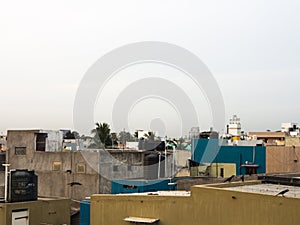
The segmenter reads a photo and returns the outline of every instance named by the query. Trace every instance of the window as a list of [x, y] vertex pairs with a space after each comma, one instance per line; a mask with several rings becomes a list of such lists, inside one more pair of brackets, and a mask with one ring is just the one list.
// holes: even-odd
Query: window
[[132, 166], [130, 165], [128, 165], [127, 168], [128, 171], [132, 171]]
[[46, 142], [47, 134], [43, 133], [40, 133], [36, 134], [36, 151], [45, 151], [46, 149]]
[[15, 147], [15, 155], [26, 155], [26, 147]]
[[223, 177], [224, 177], [224, 168], [221, 168], [220, 171], [220, 176]]
[[77, 173], [85, 173], [86, 168], [85, 163], [77, 163], [76, 170]]
[[52, 169], [54, 171], [61, 171], [62, 167], [62, 163], [57, 161], [55, 162], [53, 162]]
[[113, 170], [114, 172], [118, 171], [118, 166], [116, 165], [113, 166]]

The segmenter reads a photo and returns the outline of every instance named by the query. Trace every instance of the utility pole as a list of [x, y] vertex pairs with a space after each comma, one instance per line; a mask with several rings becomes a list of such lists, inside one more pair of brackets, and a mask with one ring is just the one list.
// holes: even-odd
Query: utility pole
[[123, 151], [125, 148], [126, 143], [124, 142], [126, 142], [125, 139], [125, 127], [123, 130]]
[[167, 177], [167, 136], [165, 136], [165, 177]]
[[158, 179], [160, 179], [160, 175], [161, 165], [161, 152], [158, 152], [159, 156], [159, 160], [158, 169]]

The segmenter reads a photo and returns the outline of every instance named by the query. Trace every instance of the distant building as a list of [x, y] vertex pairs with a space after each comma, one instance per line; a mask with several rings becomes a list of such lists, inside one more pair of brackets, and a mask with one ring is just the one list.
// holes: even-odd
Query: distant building
[[241, 127], [240, 118], [238, 118], [235, 114], [230, 120], [229, 124], [227, 126], [227, 134], [232, 135], [230, 136], [235, 136], [240, 137], [241, 135]]
[[129, 149], [133, 149], [138, 150], [139, 148], [138, 149], [139, 143], [139, 142], [130, 141], [126, 141], [126, 147], [124, 148]]
[[219, 177], [223, 174], [227, 174], [227, 169], [232, 170], [232, 167], [225, 166], [221, 167], [218, 167], [218, 164], [235, 164], [236, 175], [266, 173], [266, 147], [261, 145], [249, 146], [227, 145], [223, 140], [219, 139], [194, 139], [192, 154], [191, 160], [195, 162], [202, 163], [210, 163], [215, 164], [217, 171], [215, 172]]
[[291, 136], [299, 136], [300, 131], [299, 128], [298, 126], [297, 128], [297, 123], [293, 123], [289, 122], [290, 123], [282, 123], [281, 126], [281, 132], [284, 132], [290, 135]]
[[[6, 160], [11, 165], [9, 169], [24, 169], [35, 170], [39, 177], [38, 184], [39, 194], [42, 196], [51, 196], [68, 197], [74, 199], [82, 199], [95, 193], [111, 193], [111, 180], [122, 179], [142, 179], [147, 175], [149, 170], [144, 170], [146, 162], [152, 168], [157, 170], [159, 163], [158, 153], [153, 151], [124, 149], [125, 150], [114, 149], [108, 150], [90, 149], [82, 151], [71, 151], [63, 148], [62, 145], [68, 143], [63, 141], [63, 133], [59, 131], [29, 130], [8, 130], [8, 148]], [[153, 162], [146, 161], [147, 157], [152, 154], [156, 155], [155, 162], [155, 166], [151, 166]], [[168, 151], [167, 158], [170, 165], [173, 158], [171, 157], [172, 153]], [[169, 176], [173, 167], [168, 169], [164, 176]], [[161, 166], [161, 172], [166, 167]], [[75, 182], [77, 185], [70, 185]], [[156, 171], [155, 176], [159, 175]]]
[[155, 132], [144, 130], [138, 130], [136, 131], [137, 135], [137, 138], [140, 139], [147, 139], [149, 135], [149, 133], [151, 133], [155, 136], [156, 135]]
[[285, 144], [285, 140], [287, 136], [288, 135], [284, 132], [249, 132], [248, 134], [251, 139], [254, 140], [262, 140], [264, 141], [266, 145], [277, 145], [284, 146]]
[[192, 127], [189, 133], [189, 137], [190, 139], [195, 138], [199, 138], [200, 132], [200, 128], [198, 127]]
[[1, 133], [0, 138], [0, 152], [5, 152], [7, 148], [7, 139], [6, 135], [2, 135]]
[[286, 123], [282, 123], [281, 126], [281, 132], [285, 132], [289, 133], [289, 132], [297, 129], [297, 124], [295, 123], [290, 122]]
[[266, 173], [288, 173], [299, 172], [300, 170], [300, 147], [299, 145], [297, 146], [266, 146]]

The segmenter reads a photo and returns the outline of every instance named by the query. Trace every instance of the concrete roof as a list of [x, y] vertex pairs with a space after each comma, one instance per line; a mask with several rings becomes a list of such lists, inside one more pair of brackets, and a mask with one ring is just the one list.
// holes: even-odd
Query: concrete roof
[[116, 195], [129, 196], [127, 195], [132, 196], [145, 196], [149, 195], [152, 196], [150, 195], [157, 196], [188, 196], [186, 197], [190, 196], [190, 191], [159, 191], [155, 192], [151, 192], [137, 193], [122, 194], [118, 194]]
[[286, 137], [286, 134], [283, 132], [249, 132], [249, 134], [247, 135], [252, 136], [257, 136], [259, 138], [282, 138]]
[[288, 192], [284, 194], [285, 197], [298, 198], [300, 198], [300, 187], [296, 186], [279, 185], [273, 184], [257, 184], [253, 185], [246, 185], [229, 187], [225, 187], [224, 189], [229, 190], [239, 191], [243, 192], [258, 193], [275, 196], [280, 192], [287, 189], [289, 190]]

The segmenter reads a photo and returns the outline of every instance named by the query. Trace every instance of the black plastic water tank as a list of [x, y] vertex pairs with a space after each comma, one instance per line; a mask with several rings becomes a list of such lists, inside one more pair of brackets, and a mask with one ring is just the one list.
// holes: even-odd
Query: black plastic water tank
[[9, 181], [9, 197], [8, 201], [10, 202], [14, 202], [31, 201], [37, 200], [38, 196], [37, 190], [38, 186], [37, 177], [34, 172], [35, 171], [21, 170], [14, 170], [16, 171], [11, 170], [10, 172]]

